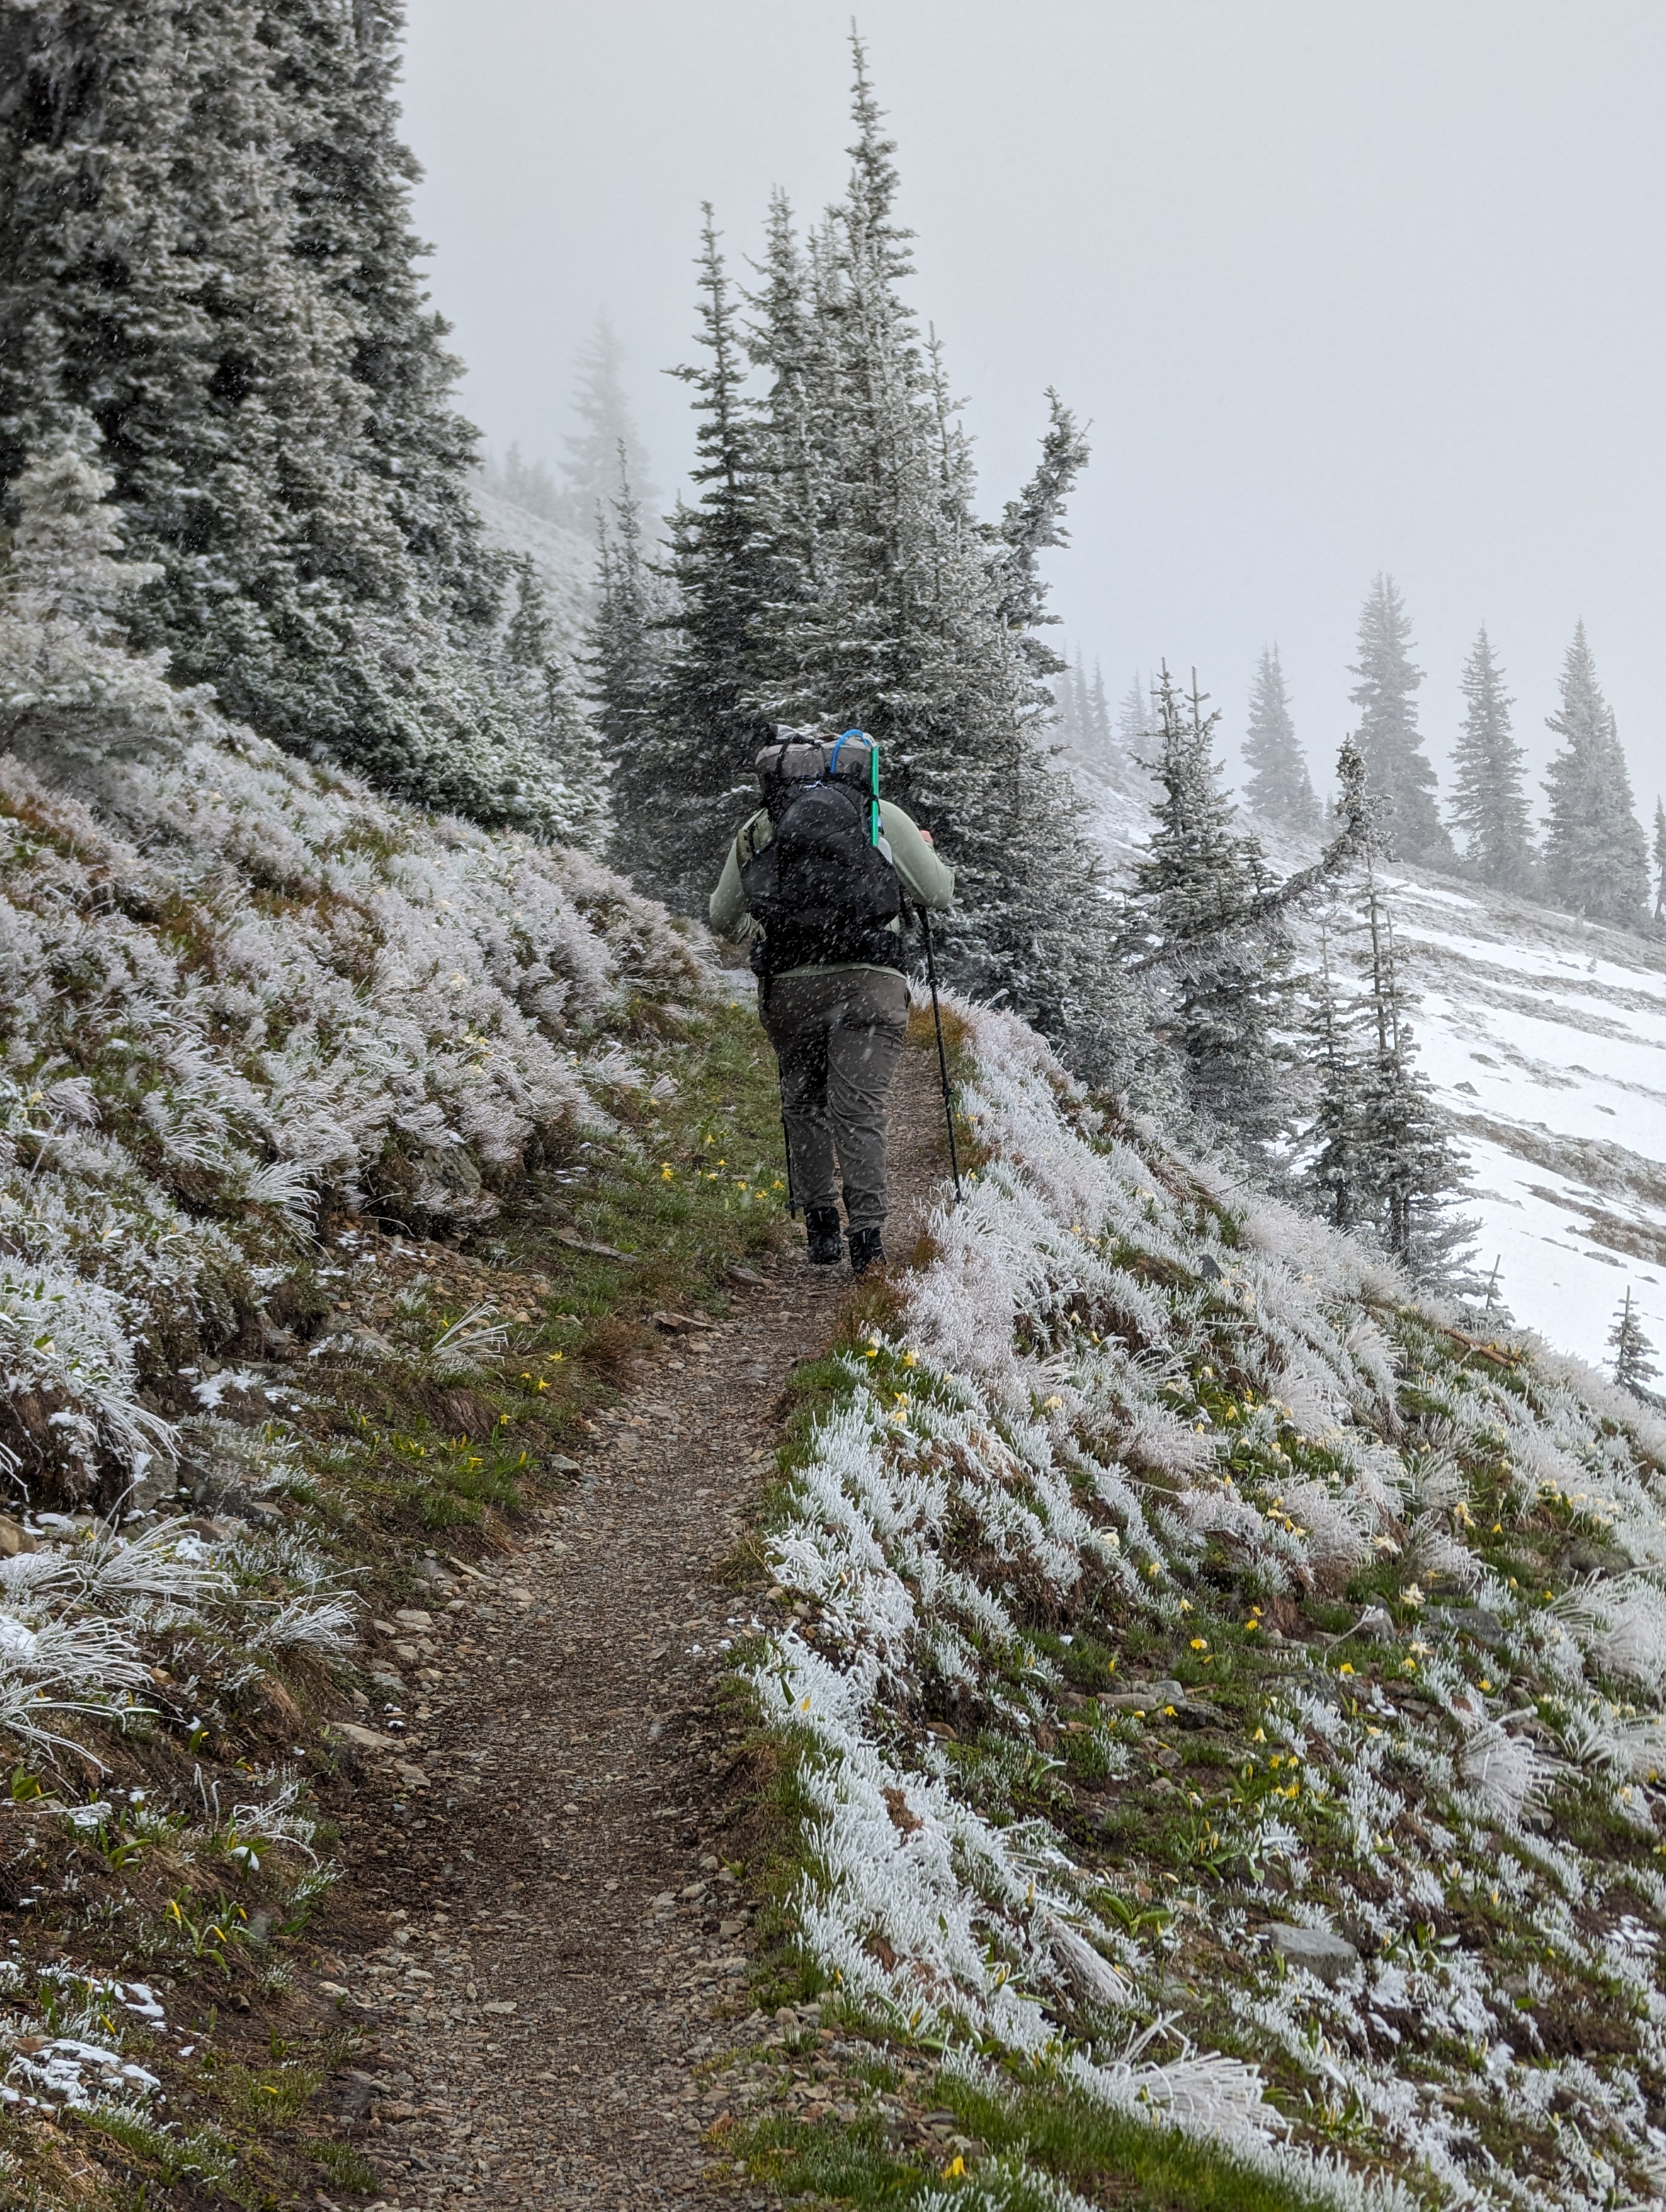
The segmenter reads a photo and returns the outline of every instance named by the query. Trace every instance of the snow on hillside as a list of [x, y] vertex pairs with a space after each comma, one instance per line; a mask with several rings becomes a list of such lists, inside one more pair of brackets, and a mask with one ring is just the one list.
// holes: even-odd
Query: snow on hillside
[[[1666, 1346], [1666, 947], [1498, 893], [1395, 866], [1385, 875], [1396, 931], [1413, 952], [1411, 976], [1423, 1000], [1414, 1027], [1425, 1070], [1451, 1117], [1476, 1181], [1466, 1209], [1477, 1223], [1476, 1255], [1484, 1273], [1498, 1267], [1498, 1294], [1517, 1317], [1550, 1341], [1595, 1363], [1604, 1360], [1607, 1334], [1629, 1285], [1648, 1335]], [[1094, 763], [1071, 760], [1113, 872], [1122, 872], [1145, 840], [1145, 805]], [[1263, 836], [1275, 867], [1295, 867], [1312, 856]]]
[[1398, 868], [1389, 877], [1397, 926], [1417, 954], [1414, 974], [1424, 999], [1418, 1030], [1425, 1068], [1455, 1121], [1476, 1178], [1479, 1260], [1487, 1271], [1498, 1261], [1501, 1294], [1515, 1313], [1549, 1340], [1597, 1362], [1628, 1285], [1650, 1337], [1666, 1344], [1666, 948], [1483, 890], [1419, 879]]
[[[1289, 2201], [1362, 2212], [1434, 2203], [1581, 2212], [1659, 2199], [1666, 1996], [1659, 1986], [1666, 1685], [1666, 1425], [1596, 1374], [1518, 1339], [1480, 1343], [1360, 1243], [1170, 1153], [1149, 1126], [1107, 1123], [1020, 1022], [961, 1003], [969, 1062], [959, 1097], [984, 1159], [889, 1322], [845, 1353], [842, 1387], [792, 1468], [769, 1559], [800, 1603], [751, 1676], [790, 1758], [808, 1832], [795, 1901], [805, 1951], [849, 2005], [945, 2051], [946, 2100], [1027, 2155], [1117, 2114], [1164, 2118], [1245, 2159]], [[1006, 2203], [1055, 2203], [1027, 2166]]]
[[483, 522], [487, 543], [499, 550], [528, 557], [546, 593], [558, 643], [569, 654], [579, 651], [592, 608], [596, 556], [592, 543], [489, 489], [477, 472], [471, 484], [471, 495]]
[[665, 915], [584, 854], [416, 811], [342, 775], [305, 765], [161, 684], [150, 663], [58, 636], [0, 611], [0, 665], [14, 752], [0, 753], [0, 974], [6, 1013], [0, 1082], [0, 1473], [33, 1497], [110, 1495], [179, 1441], [139, 1401], [205, 1350], [282, 1334], [285, 1285], [307, 1265], [307, 1225], [321, 1204], [377, 1206], [429, 1220], [483, 1220], [544, 1135], [601, 1115], [592, 1078], [610, 1020], [635, 993], [699, 991], [704, 957]]

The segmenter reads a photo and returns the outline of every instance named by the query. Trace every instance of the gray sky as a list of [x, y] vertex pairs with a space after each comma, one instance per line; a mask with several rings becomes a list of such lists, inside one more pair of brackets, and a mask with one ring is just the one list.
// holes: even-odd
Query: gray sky
[[[1073, 549], [1055, 559], [1055, 609], [1118, 696], [1135, 664], [1195, 665], [1235, 738], [1262, 641], [1280, 641], [1300, 734], [1325, 771], [1350, 718], [1347, 673], [1359, 603], [1378, 568], [1399, 579], [1415, 623], [1424, 725], [1438, 762], [1458, 717], [1457, 668], [1483, 617], [1505, 662], [1535, 765], [1552, 749], [1542, 723], [1575, 617], [1583, 615], [1626, 741], [1645, 818], [1666, 786], [1666, 7], [1635, 0], [866, 0], [859, 17], [899, 152], [905, 220], [919, 233], [914, 303], [941, 332], [978, 446], [986, 513], [1028, 473], [1050, 382], [1092, 424], [1093, 464], [1073, 512]], [[410, 0], [405, 127], [426, 173], [417, 217], [436, 247], [432, 289], [470, 365], [463, 402], [494, 444], [558, 460], [575, 350], [604, 305], [629, 349], [633, 401], [661, 484], [672, 485], [689, 452], [686, 395], [658, 370], [690, 356], [698, 202], [713, 198], [734, 262], [757, 248], [772, 184], [812, 214], [842, 187], [848, 137], [847, 0]]]

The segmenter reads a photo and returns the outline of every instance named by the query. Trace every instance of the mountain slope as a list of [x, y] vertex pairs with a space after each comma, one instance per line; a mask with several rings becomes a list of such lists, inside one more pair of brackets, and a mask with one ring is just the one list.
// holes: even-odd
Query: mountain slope
[[[1666, 2173], [1666, 2001], [1657, 1960], [1666, 1772], [1666, 1423], [1571, 1360], [1467, 1334], [1359, 1245], [1172, 1155], [1154, 1128], [1106, 1122], [1028, 1030], [1006, 1016], [964, 1006], [963, 1110], [982, 1161], [964, 1206], [939, 1216], [921, 1267], [817, 1379], [820, 1407], [786, 1465], [768, 1556], [797, 1617], [753, 1662], [750, 1680], [787, 1765], [798, 1844], [778, 1875], [802, 1964], [796, 1991], [866, 2024], [895, 2081], [934, 2081], [972, 2201], [989, 2205], [1596, 2206], [1654, 2197]], [[752, 2140], [763, 2171], [874, 2205], [909, 2193], [902, 2154], [834, 2155], [811, 2131], [764, 2124]]]
[[529, 560], [545, 593], [557, 643], [569, 656], [580, 651], [594, 600], [596, 558], [594, 544], [488, 488], [477, 471], [470, 484], [470, 497], [483, 523], [485, 543], [495, 550]]
[[[1422, 1004], [1414, 1025], [1423, 1062], [1476, 1178], [1464, 1210], [1477, 1220], [1476, 1255], [1483, 1275], [1498, 1267], [1498, 1297], [1549, 1343], [1601, 1363], [1610, 1324], [1629, 1284], [1647, 1334], [1666, 1346], [1666, 945], [1584, 921], [1526, 901], [1394, 865], [1383, 873], [1392, 919]], [[1089, 763], [1074, 764], [1112, 872], [1126, 866], [1146, 836], [1144, 808]], [[1268, 858], [1281, 870], [1305, 865], [1312, 851], [1268, 836]]]

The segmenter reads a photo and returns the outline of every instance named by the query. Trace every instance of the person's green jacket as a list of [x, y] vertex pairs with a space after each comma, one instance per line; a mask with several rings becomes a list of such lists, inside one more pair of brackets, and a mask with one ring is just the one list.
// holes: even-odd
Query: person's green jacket
[[[905, 893], [916, 906], [939, 911], [952, 903], [955, 872], [928, 845], [909, 815], [883, 798], [879, 802], [880, 826]], [[716, 933], [744, 942], [761, 933], [762, 926], [746, 909], [741, 879], [741, 867], [769, 842], [774, 830], [766, 809], [760, 808], [739, 830], [727, 854], [719, 882], [708, 902], [709, 923]], [[905, 972], [900, 918], [888, 926], [898, 934], [898, 957], [895, 972]], [[831, 962], [825, 969], [862, 967], [874, 963]], [[790, 974], [824, 972], [824, 969], [807, 967], [782, 971]]]

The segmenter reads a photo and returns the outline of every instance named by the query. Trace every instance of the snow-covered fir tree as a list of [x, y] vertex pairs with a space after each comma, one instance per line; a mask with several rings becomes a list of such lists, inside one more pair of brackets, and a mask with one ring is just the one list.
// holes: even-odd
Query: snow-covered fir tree
[[1152, 691], [1156, 739], [1149, 766], [1158, 786], [1150, 842], [1133, 875], [1125, 927], [1134, 957], [1165, 957], [1158, 984], [1161, 1027], [1183, 1063], [1189, 1101], [1195, 1113], [1233, 1137], [1244, 1153], [1267, 1166], [1291, 1116], [1290, 1054], [1283, 1040], [1291, 1016], [1288, 949], [1282, 938], [1249, 928], [1256, 902], [1270, 884], [1258, 843], [1239, 831], [1215, 754], [1219, 713], [1205, 714], [1195, 673], [1189, 694], [1180, 695], [1164, 665]]
[[558, 520], [588, 535], [617, 491], [622, 465], [641, 512], [654, 513], [659, 494], [624, 388], [624, 349], [605, 313], [601, 313], [579, 357], [572, 409], [581, 425], [578, 434], [565, 437]]
[[1156, 733], [1151, 709], [1151, 693], [1136, 670], [1118, 707], [1116, 723], [1116, 744], [1132, 759], [1146, 759], [1151, 756]]
[[1310, 983], [1310, 995], [1302, 1028], [1313, 1091], [1313, 1116], [1304, 1133], [1299, 1186], [1315, 1211], [1336, 1228], [1355, 1227], [1362, 1196], [1359, 1153], [1361, 1130], [1357, 1042], [1351, 1027], [1354, 996], [1337, 971], [1337, 939], [1347, 933], [1347, 917], [1333, 915], [1321, 921], [1319, 935], [1320, 965]]
[[127, 644], [124, 623], [135, 595], [156, 580], [156, 567], [126, 559], [121, 514], [109, 499], [114, 479], [97, 463], [98, 434], [89, 417], [72, 416], [58, 440], [26, 461], [11, 486], [15, 522], [0, 562], [0, 748], [40, 764], [60, 780], [73, 760], [83, 769], [123, 756], [167, 757], [200, 732], [210, 698], [203, 686], [184, 690], [168, 681], [166, 653], [136, 656]]
[[1102, 672], [1097, 661], [1089, 678], [1079, 647], [1072, 661], [1059, 672], [1053, 686], [1058, 709], [1058, 731], [1061, 743], [1095, 763], [1110, 765], [1115, 742]]
[[1499, 889], [1522, 890], [1533, 881], [1535, 863], [1523, 776], [1524, 750], [1512, 737], [1510, 710], [1514, 702], [1505, 694], [1503, 674], [1483, 624], [1459, 679], [1465, 701], [1465, 719], [1453, 750], [1452, 817], [1465, 839], [1463, 860], [1481, 880]]
[[1654, 1358], [1655, 1348], [1645, 1334], [1634, 1310], [1633, 1291], [1628, 1287], [1607, 1340], [1612, 1354], [1614, 1382], [1639, 1399], [1648, 1400], [1652, 1396], [1648, 1386], [1657, 1378], [1659, 1371]]
[[1642, 927], [1648, 912], [1648, 845], [1635, 811], [1627, 765], [1612, 710], [1602, 690], [1583, 622], [1579, 622], [1564, 661], [1559, 713], [1547, 718], [1547, 726], [1563, 740], [1547, 770], [1545, 863], [1547, 886], [1554, 899], [1577, 914], [1625, 927]]
[[1085, 701], [1085, 682], [1080, 649], [1060, 672], [1053, 686], [1057, 711], [1057, 728], [1061, 744], [1079, 750], [1084, 750], [1086, 734]]
[[499, 656], [520, 725], [541, 746], [562, 795], [557, 826], [564, 841], [592, 848], [600, 845], [606, 830], [607, 771], [597, 726], [577, 692], [576, 673], [556, 648], [555, 629], [542, 583], [530, 558], [523, 555], [513, 562], [514, 604], [502, 633]]
[[449, 404], [455, 368], [420, 291], [408, 210], [411, 161], [397, 138], [393, 91], [399, 15], [391, 0], [279, 0], [252, 12], [223, 1], [139, 14], [111, 0], [47, 0], [0, 21], [0, 479], [13, 487], [30, 452], [48, 450], [77, 412], [91, 416], [132, 551], [161, 570], [126, 613], [136, 641], [167, 649], [181, 680], [211, 680], [227, 708], [295, 747], [329, 750], [410, 795], [494, 819], [556, 825], [565, 800], [498, 669], [502, 568], [484, 550], [465, 492], [474, 436]]
[[1657, 798], [1654, 820], [1653, 855], [1656, 881], [1653, 920], [1657, 929], [1666, 921], [1666, 803]]
[[128, 561], [120, 520], [108, 501], [114, 479], [97, 464], [99, 434], [89, 416], [71, 416], [55, 446], [28, 459], [14, 484], [16, 520], [11, 532], [3, 573], [8, 605], [48, 631], [59, 623], [73, 624], [88, 640], [102, 642], [124, 635], [122, 612], [135, 592], [156, 578], [157, 567]]
[[1115, 743], [1110, 705], [1101, 664], [1096, 659], [1085, 700], [1085, 720], [1090, 745], [1096, 753], [1108, 757]]
[[598, 521], [599, 552], [597, 603], [587, 638], [587, 665], [599, 744], [621, 787], [611, 848], [611, 856], [624, 872], [652, 881], [661, 830], [653, 789], [643, 772], [654, 759], [664, 597], [644, 558], [640, 508], [628, 474], [628, 457], [621, 449], [617, 490]]
[[696, 395], [696, 500], [679, 502], [669, 519], [670, 541], [664, 565], [673, 602], [650, 713], [639, 726], [635, 742], [615, 754], [616, 852], [633, 859], [638, 884], [687, 912], [702, 911], [730, 836], [757, 800], [752, 760], [771, 733], [771, 721], [752, 702], [762, 675], [756, 622], [766, 599], [770, 569], [760, 525], [760, 467], [757, 410], [746, 388], [748, 362], [733, 291], [710, 205], [706, 205], [698, 263], [700, 362], [678, 372]]
[[1469, 1255], [1474, 1225], [1457, 1211], [1470, 1174], [1420, 1066], [1411, 1018], [1416, 1008], [1381, 888], [1369, 868], [1357, 901], [1349, 956], [1359, 981], [1350, 996], [1342, 996], [1336, 963], [1328, 948], [1309, 1030], [1316, 1050], [1317, 1107], [1306, 1139], [1304, 1178], [1325, 1216], [1341, 1228], [1369, 1228], [1423, 1287], [1450, 1290], [1469, 1288]]
[[1359, 660], [1349, 670], [1359, 680], [1349, 696], [1360, 711], [1358, 742], [1371, 789], [1387, 802], [1389, 810], [1384, 827], [1393, 851], [1402, 859], [1433, 866], [1451, 866], [1455, 855], [1436, 807], [1436, 776], [1422, 747], [1415, 695], [1424, 676], [1410, 659], [1410, 623], [1401, 592], [1391, 577], [1378, 574], [1362, 607], [1358, 635]]
[[675, 514], [664, 569], [674, 598], [650, 713], [615, 776], [620, 850], [642, 854], [637, 876], [686, 908], [702, 908], [734, 827], [756, 801], [751, 759], [775, 720], [835, 730], [860, 724], [880, 742], [884, 790], [930, 828], [958, 874], [958, 897], [940, 944], [944, 971], [964, 988], [1008, 994], [1084, 1067], [1105, 1075], [1125, 1064], [1142, 1016], [1116, 963], [1114, 919], [1069, 782], [1053, 762], [1048, 737], [1059, 661], [1042, 641], [1047, 617], [1038, 556], [1062, 539], [1062, 508], [1086, 452], [1068, 411], [1054, 398], [1037, 473], [992, 529], [976, 517], [970, 447], [951, 401], [939, 349], [923, 339], [901, 289], [910, 271], [906, 234], [897, 219], [897, 173], [858, 47], [850, 186], [824, 222], [800, 240], [784, 196], [776, 194], [744, 329], [709, 220], [701, 263], [702, 365], [689, 372], [698, 422], [700, 496]]
[[[255, 12], [222, 3], [141, 16], [110, 0], [58, 0], [0, 18], [0, 77], [11, 91], [0, 112], [0, 477], [12, 483], [32, 452], [47, 450], [76, 412], [93, 416], [135, 548], [162, 568], [138, 619], [194, 675], [210, 673], [238, 710], [277, 677], [286, 640], [325, 642], [337, 594], [318, 557], [338, 500], [337, 449], [354, 434], [349, 325], [290, 252], [295, 220], [285, 165], [289, 117]], [[370, 530], [380, 561], [398, 563], [397, 532], [381, 514]]]
[[496, 623], [501, 574], [483, 553], [479, 524], [466, 495], [477, 436], [451, 402], [462, 365], [445, 344], [449, 327], [429, 307], [417, 264], [428, 250], [411, 224], [410, 191], [420, 168], [400, 137], [398, 93], [404, 17], [402, 0], [264, 0], [263, 33], [278, 56], [273, 74], [290, 134], [284, 176], [294, 210], [290, 255], [312, 273], [348, 328], [357, 435], [352, 452], [352, 493], [362, 501], [374, 487], [401, 538], [421, 605], [481, 640]]
[[[924, 340], [901, 289], [911, 272], [907, 234], [897, 220], [897, 173], [858, 46], [851, 179], [846, 198], [789, 270], [778, 219], [765, 323], [754, 343], [771, 374], [768, 515], [781, 587], [759, 629], [774, 681], [761, 695], [771, 713], [794, 720], [860, 725], [879, 738], [890, 794], [932, 829], [959, 879], [956, 907], [944, 930], [944, 968], [965, 988], [1009, 992], [1015, 1004], [1085, 1066], [1107, 1066], [1126, 1010], [1097, 859], [1078, 824], [1073, 790], [1049, 759], [1044, 729], [1058, 659], [1043, 643], [1044, 597], [1037, 556], [1062, 540], [1063, 507], [1087, 454], [1072, 417], [1055, 397], [1037, 473], [991, 532], [978, 524], [970, 449], [950, 396], [939, 348]], [[1044, 853], [1045, 868], [1026, 867], [1019, 855]]]
[[1242, 752], [1251, 774], [1244, 793], [1251, 811], [1258, 817], [1281, 829], [1310, 833], [1318, 830], [1322, 817], [1304, 757], [1296, 738], [1278, 647], [1275, 644], [1263, 649], [1251, 688], [1248, 728]]
[[1079, 753], [1088, 753], [1091, 744], [1088, 680], [1085, 673], [1080, 648], [1059, 672], [1052, 686], [1057, 713], [1057, 732], [1061, 744]]

